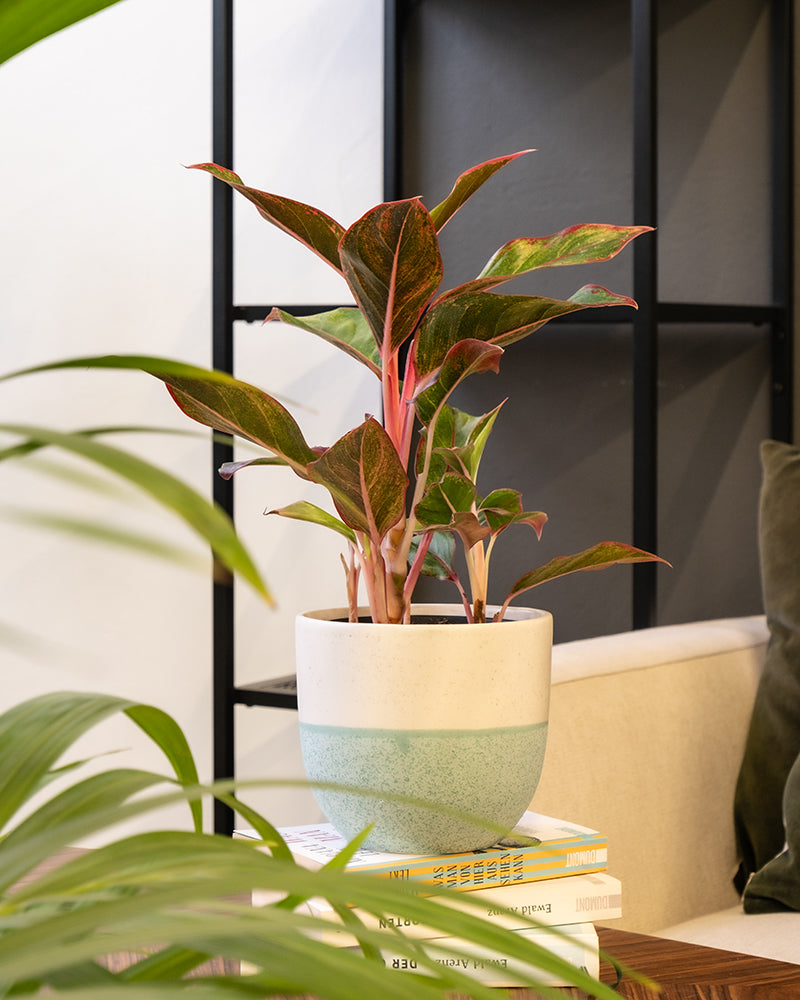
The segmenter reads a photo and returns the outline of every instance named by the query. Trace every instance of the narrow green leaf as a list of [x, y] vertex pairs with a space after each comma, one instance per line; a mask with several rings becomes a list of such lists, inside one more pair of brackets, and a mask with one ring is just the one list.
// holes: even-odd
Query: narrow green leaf
[[4, 0], [0, 5], [0, 64], [44, 38], [61, 30], [114, 4], [119, 0]]
[[[177, 779], [183, 785], [197, 785], [199, 779], [194, 759], [183, 731], [170, 715], [160, 709], [150, 705], [140, 703], [128, 706], [123, 710], [129, 719], [136, 725], [157, 745], [171, 765]], [[202, 812], [200, 802], [193, 802], [191, 806], [196, 830], [202, 830]]]
[[462, 173], [456, 181], [450, 193], [445, 200], [431, 210], [430, 214], [437, 231], [441, 231], [449, 220], [482, 185], [499, 170], [512, 161], [535, 150], [528, 149], [484, 162]]
[[42, 427], [14, 424], [1, 424], [0, 430], [17, 435], [39, 443], [55, 446], [79, 455], [100, 465], [131, 482], [181, 518], [202, 538], [209, 544], [217, 557], [226, 567], [243, 578], [263, 597], [271, 604], [272, 598], [253, 561], [238, 537], [231, 521], [224, 511], [172, 474], [134, 455], [80, 433], [69, 434]]
[[381, 537], [403, 517], [408, 479], [396, 451], [385, 429], [371, 416], [357, 428], [343, 436], [308, 467], [314, 480], [327, 488], [342, 519], [349, 527], [373, 536]]
[[15, 507], [0, 506], [0, 518], [22, 524], [53, 531], [103, 545], [114, 545], [142, 555], [152, 556], [195, 569], [202, 569], [206, 562], [195, 553], [150, 536], [109, 525], [105, 525], [92, 520], [53, 514]]
[[[70, 786], [48, 800], [6, 835], [4, 856], [8, 859], [8, 851], [18, 844], [31, 844], [42, 831], [60, 829], [76, 816], [88, 817], [97, 812], [117, 807], [134, 795], [165, 781], [162, 775], [131, 769], [117, 769], [90, 776]], [[12, 866], [6, 861], [0, 873], [0, 891], [9, 888], [30, 869], [31, 861], [42, 862], [48, 859], [41, 855], [34, 859], [28, 854], [21, 863]], [[17, 890], [16, 905], [22, 903], [29, 895], [39, 895], [48, 884], [46, 875], [40, 880]], [[69, 843], [63, 842], [60, 847], [70, 847]]]
[[296, 327], [311, 333], [343, 351], [367, 367], [379, 378], [381, 377], [381, 360], [374, 337], [362, 312], [354, 307], [341, 307], [329, 312], [301, 317], [296, 317], [286, 311], [276, 308], [272, 310], [265, 321], [279, 321]]
[[255, 205], [262, 218], [296, 239], [341, 273], [341, 268], [338, 248], [345, 229], [337, 222], [320, 210], [298, 201], [246, 186], [238, 175], [232, 171], [213, 163], [192, 164], [188, 169], [204, 170], [228, 185]]
[[380, 352], [394, 353], [412, 333], [430, 299], [442, 281], [443, 267], [435, 229], [428, 213], [418, 198], [382, 204], [373, 208], [347, 230], [340, 244], [340, 255], [345, 278], [355, 299], [366, 318]]
[[324, 526], [337, 532], [351, 542], [355, 543], [355, 535], [352, 529], [330, 513], [307, 501], [298, 501], [282, 508], [267, 511], [268, 514], [274, 514], [285, 517], [309, 522]]
[[[54, 693], [29, 700], [11, 708], [0, 716], [0, 759], [3, 763], [0, 773], [0, 830], [4, 829], [16, 812], [42, 784], [48, 772], [76, 739], [98, 722], [128, 705], [128, 701], [110, 696], [60, 693]], [[20, 747], [25, 747], [25, 754], [19, 752]]]

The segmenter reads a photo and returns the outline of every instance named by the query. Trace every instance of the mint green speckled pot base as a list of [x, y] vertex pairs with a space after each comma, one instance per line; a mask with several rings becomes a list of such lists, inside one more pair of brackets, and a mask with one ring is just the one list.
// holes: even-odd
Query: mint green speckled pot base
[[[552, 619], [548, 612], [511, 607], [502, 623], [466, 624], [461, 606], [421, 605], [411, 609], [418, 623], [403, 625], [348, 621], [345, 608], [299, 614], [296, 621], [296, 661], [300, 739], [306, 773], [311, 782], [324, 782], [375, 791], [374, 796], [315, 788], [316, 802], [341, 835], [351, 837], [374, 823], [367, 846], [398, 853], [449, 853], [489, 847], [499, 836], [480, 821], [511, 829], [530, 806], [543, 765], [549, 708]], [[415, 798], [474, 817], [474, 823], [428, 808], [390, 800], [388, 794]]]
[[[547, 722], [527, 726], [468, 730], [379, 730], [300, 724], [305, 771], [311, 781], [334, 782], [417, 798], [485, 818], [512, 828], [526, 809], [538, 783], [545, 752]], [[497, 832], [434, 810], [380, 798], [317, 789], [313, 792], [320, 808], [341, 834], [350, 839], [371, 823], [375, 826], [365, 846], [400, 853], [437, 853], [470, 850], [496, 842]]]

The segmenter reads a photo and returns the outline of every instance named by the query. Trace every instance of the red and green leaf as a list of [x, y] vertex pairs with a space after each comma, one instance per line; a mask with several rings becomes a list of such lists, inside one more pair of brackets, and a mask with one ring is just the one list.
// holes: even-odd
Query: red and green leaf
[[307, 478], [307, 465], [316, 458], [316, 452], [307, 444], [298, 425], [285, 407], [262, 390], [247, 383], [232, 378], [223, 385], [214, 380], [156, 375], [164, 380], [176, 403], [187, 416], [216, 430], [240, 436], [265, 448], [284, 461], [302, 478]]
[[342, 519], [350, 528], [364, 533], [373, 538], [381, 537], [403, 517], [405, 510], [405, 497], [408, 480], [394, 446], [383, 428], [372, 416], [357, 428], [347, 433], [309, 465], [309, 475], [328, 490]]
[[469, 291], [475, 292], [487, 290], [518, 276], [547, 267], [601, 263], [613, 258], [636, 237], [653, 229], [646, 226], [625, 227], [603, 224], [577, 224], [549, 236], [518, 238], [510, 241], [498, 250], [476, 278], [447, 293], [447, 297]]
[[[456, 546], [454, 535], [448, 531], [431, 532], [428, 547], [421, 568], [421, 573], [427, 576], [449, 582], [455, 582], [458, 578], [454, 565]], [[408, 560], [413, 563], [419, 543], [418, 538], [412, 544]]]
[[417, 397], [415, 404], [418, 416], [426, 426], [438, 417], [439, 412], [455, 389], [464, 379], [473, 374], [498, 371], [502, 348], [476, 339], [463, 339], [451, 346], [443, 357], [436, 380]]
[[438, 369], [447, 353], [454, 344], [468, 337], [505, 347], [530, 335], [551, 320], [587, 308], [614, 305], [636, 306], [634, 300], [614, 293], [595, 285], [586, 285], [567, 300], [562, 300], [535, 296], [517, 296], [497, 294], [489, 292], [466, 292], [453, 297], [440, 299], [428, 312], [421, 323], [414, 347], [414, 366], [420, 380]]
[[529, 525], [540, 539], [544, 525], [548, 519], [545, 513], [537, 511], [524, 511], [522, 506], [521, 495], [517, 490], [502, 488], [493, 491], [480, 502], [478, 509], [480, 514], [486, 521], [493, 535], [497, 535], [511, 525], [520, 523]]
[[367, 367], [379, 378], [381, 377], [381, 360], [374, 338], [363, 314], [356, 307], [341, 307], [328, 312], [302, 317], [296, 317], [286, 311], [276, 308], [272, 309], [264, 322], [279, 321], [311, 333], [343, 351]]
[[472, 195], [491, 177], [504, 166], [522, 156], [534, 150], [524, 150], [515, 153], [490, 160], [475, 166], [461, 174], [456, 181], [452, 190], [445, 200], [431, 210], [430, 214], [438, 233], [442, 230], [446, 224]]
[[512, 587], [497, 618], [501, 618], [510, 601], [540, 584], [574, 572], [585, 570], [597, 570], [624, 563], [662, 562], [668, 565], [665, 560], [648, 552], [623, 543], [604, 541], [574, 555], [558, 557], [520, 577]]
[[444, 475], [440, 481], [431, 485], [415, 508], [415, 516], [420, 527], [435, 531], [453, 531], [459, 534], [468, 550], [474, 544], [489, 535], [490, 529], [480, 522], [474, 511], [476, 496], [475, 484], [459, 473], [449, 472]]
[[356, 539], [353, 530], [332, 514], [307, 501], [299, 501], [284, 507], [267, 511], [266, 513], [317, 524], [328, 528], [338, 533], [355, 545]]
[[344, 276], [359, 307], [363, 311], [381, 353], [394, 353], [415, 329], [425, 308], [441, 282], [443, 267], [435, 230], [431, 218], [419, 199], [382, 204], [368, 212], [348, 229], [342, 238], [339, 250]]
[[231, 170], [212, 163], [192, 164], [188, 169], [204, 170], [225, 183], [255, 205], [259, 213], [264, 219], [296, 239], [341, 273], [341, 268], [338, 247], [345, 230], [340, 224], [318, 209], [298, 201], [246, 186], [238, 175]]

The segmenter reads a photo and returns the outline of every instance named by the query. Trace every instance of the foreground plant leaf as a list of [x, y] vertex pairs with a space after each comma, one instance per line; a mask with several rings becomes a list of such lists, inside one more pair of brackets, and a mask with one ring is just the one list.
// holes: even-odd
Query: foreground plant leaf
[[[602, 1000], [615, 1000], [617, 993], [542, 949], [478, 915], [480, 903], [458, 894], [459, 908], [448, 905], [449, 891], [423, 897], [402, 882], [343, 872], [347, 852], [319, 872], [295, 865], [272, 825], [245, 807], [247, 819], [265, 832], [266, 844], [189, 831], [157, 830], [125, 837], [83, 854], [9, 892], [7, 886], [80, 830], [96, 829], [181, 798], [193, 802], [203, 790], [189, 783], [195, 770], [177, 725], [155, 709], [102, 695], [65, 692], [31, 700], [0, 715], [0, 785], [13, 769], [21, 745], [33, 747], [33, 758], [23, 761], [31, 788], [48, 775], [60, 757], [91, 726], [119, 710], [130, 713], [172, 757], [180, 745], [181, 772], [172, 792], [146, 800], [139, 793], [162, 776], [122, 769], [93, 775], [57, 791], [0, 841], [0, 980], [6, 995], [35, 992], [98, 1000], [172, 997], [185, 992], [190, 997], [224, 998], [233, 995], [310, 994], [331, 1000], [441, 1000], [457, 991], [478, 1000], [494, 1000], [498, 992], [427, 958], [411, 939], [392, 935], [392, 948], [404, 950], [427, 970], [425, 977], [391, 969], [352, 950], [321, 943], [313, 934], [328, 923], [291, 908], [297, 901], [320, 895], [344, 913], [351, 904], [376, 915], [399, 914], [461, 940], [475, 942], [530, 964], [529, 985], [535, 989], [543, 973], [558, 975]], [[183, 978], [211, 955], [251, 963], [259, 970], [249, 975], [220, 972]], [[388, 933], [353, 921], [349, 926], [368, 954], [377, 954]], [[144, 952], [145, 958], [117, 974], [98, 965], [98, 954]], [[248, 896], [254, 887], [275, 895], [275, 904], [252, 908]], [[12, 822], [21, 803], [0, 799]], [[222, 782], [213, 789], [225, 802], [231, 797]], [[231, 900], [241, 894], [248, 902]]]
[[1, 424], [0, 430], [38, 443], [59, 447], [95, 462], [128, 480], [178, 515], [206, 541], [222, 564], [248, 582], [263, 597], [272, 604], [272, 597], [251, 557], [239, 539], [230, 519], [224, 512], [178, 478], [134, 455], [80, 433], [69, 434], [31, 425]]
[[115, 4], [119, 0], [5, 0], [0, 6], [0, 63], [4, 62], [24, 49], [70, 25]]

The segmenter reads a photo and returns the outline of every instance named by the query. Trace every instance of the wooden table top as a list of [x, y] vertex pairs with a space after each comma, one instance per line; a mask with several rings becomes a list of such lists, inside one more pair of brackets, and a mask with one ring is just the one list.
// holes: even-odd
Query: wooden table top
[[[800, 965], [791, 964], [637, 933], [602, 927], [598, 929], [601, 948], [620, 961], [661, 984], [663, 1000], [787, 1000], [800, 998]], [[629, 1000], [655, 1000], [656, 995], [640, 984], [624, 978], [615, 989]], [[610, 985], [616, 977], [612, 966], [602, 963], [600, 979]], [[535, 997], [532, 991], [519, 989], [510, 991], [517, 999]], [[574, 989], [564, 989], [564, 997], [583, 997], [582, 992]]]

